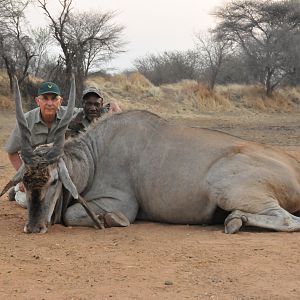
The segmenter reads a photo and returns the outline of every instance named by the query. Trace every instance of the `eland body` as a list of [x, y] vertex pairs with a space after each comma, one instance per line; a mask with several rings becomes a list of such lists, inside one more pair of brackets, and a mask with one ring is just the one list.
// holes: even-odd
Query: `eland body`
[[[104, 220], [105, 226], [126, 226], [134, 222], [136, 218], [152, 221], [180, 224], [209, 224], [214, 223], [218, 208], [226, 212], [225, 233], [236, 233], [242, 225], [255, 226], [281, 231], [300, 231], [300, 219], [292, 214], [300, 211], [300, 165], [297, 160], [283, 151], [264, 145], [243, 140], [221, 132], [205, 129], [184, 127], [170, 124], [156, 115], [145, 111], [131, 111], [114, 115], [98, 122], [85, 133], [77, 138], [64, 142], [63, 134], [70, 119], [71, 113], [61, 120], [62, 125], [52, 147], [43, 146], [33, 151], [28, 143], [28, 131], [22, 123], [22, 116], [17, 108], [17, 119], [24, 134], [22, 154], [25, 165], [13, 179], [12, 184], [23, 179], [29, 203], [28, 211], [29, 219], [24, 232], [45, 232], [51, 220], [74, 226], [93, 226], [93, 222], [80, 204], [61, 200], [63, 185], [76, 200], [80, 194], [84, 197], [95, 214]], [[69, 98], [74, 101], [74, 81]], [[68, 110], [70, 113], [74, 104], [69, 103]], [[17, 97], [17, 107], [20, 102]]]

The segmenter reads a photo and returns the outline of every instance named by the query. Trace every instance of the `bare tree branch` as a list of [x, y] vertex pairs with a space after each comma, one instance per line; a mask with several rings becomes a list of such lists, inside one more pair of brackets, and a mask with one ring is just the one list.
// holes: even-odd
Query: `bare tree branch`
[[259, 73], [264, 74], [263, 83], [265, 84], [267, 95], [271, 95], [274, 89], [287, 75], [291, 73], [291, 68], [286, 59], [286, 49], [292, 44], [288, 43], [283, 43], [286, 37], [299, 34], [300, 28], [300, 10], [298, 1], [275, 1], [263, 0], [259, 1], [249, 0], [234, 0], [218, 10], [213, 14], [220, 20], [215, 30], [218, 35], [220, 40], [229, 41], [240, 46], [251, 61], [255, 61], [256, 66], [260, 69]]
[[[93, 66], [97, 66], [102, 61], [106, 61], [115, 55], [121, 52], [124, 45], [122, 38], [123, 26], [115, 25], [112, 21], [115, 16], [115, 12], [80, 12], [73, 13], [72, 4], [74, 0], [58, 0], [61, 7], [58, 17], [54, 17], [53, 13], [49, 11], [47, 0], [37, 0], [40, 6], [49, 20], [53, 36], [60, 46], [63, 53], [63, 59], [65, 63], [65, 75], [64, 84], [65, 90], [68, 90], [69, 80], [73, 69], [75, 69], [77, 88], [77, 94], [80, 95], [83, 89], [83, 82], [89, 71]], [[76, 106], [81, 104], [77, 101]]]

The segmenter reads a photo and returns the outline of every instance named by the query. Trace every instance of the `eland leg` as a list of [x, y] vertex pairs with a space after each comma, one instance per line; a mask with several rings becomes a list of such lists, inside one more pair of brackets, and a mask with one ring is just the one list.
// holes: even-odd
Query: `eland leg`
[[272, 195], [272, 191], [268, 190], [263, 181], [257, 182], [252, 178], [245, 178], [243, 184], [239, 183], [235, 175], [231, 180], [221, 180], [210, 186], [209, 197], [214, 202], [222, 209], [226, 211], [231, 212], [225, 220], [225, 233], [236, 233], [243, 225], [248, 226], [263, 227], [261, 228], [272, 229], [278, 231], [296, 231], [300, 230], [300, 218], [293, 215], [279, 205], [279, 201]]
[[300, 218], [293, 215], [288, 212], [279, 206], [276, 210], [270, 210], [270, 212], [264, 212], [264, 214], [256, 214], [244, 212], [239, 210], [235, 210], [226, 218], [225, 223], [225, 233], [236, 233], [243, 226], [252, 226], [270, 229], [277, 231], [283, 231], [287, 232], [300, 231]]
[[[134, 222], [138, 209], [137, 203], [132, 202], [125, 202], [110, 198], [102, 198], [96, 200], [88, 201], [89, 208], [96, 214], [106, 227], [125, 227], [129, 225]], [[65, 214], [64, 219], [64, 223], [68, 226], [77, 226], [94, 227], [94, 222], [88, 215], [82, 205], [77, 203], [68, 208]]]

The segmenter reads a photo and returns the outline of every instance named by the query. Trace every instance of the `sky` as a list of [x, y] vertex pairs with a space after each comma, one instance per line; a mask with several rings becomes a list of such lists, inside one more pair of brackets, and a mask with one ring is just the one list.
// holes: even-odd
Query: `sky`
[[[75, 11], [116, 11], [115, 23], [125, 26], [123, 37], [128, 43], [125, 47], [126, 52], [121, 54], [115, 59], [109, 63], [108, 67], [117, 71], [122, 71], [132, 68], [134, 59], [150, 54], [155, 54], [173, 50], [185, 50], [192, 49], [195, 41], [194, 37], [195, 33], [204, 32], [214, 26], [215, 20], [210, 14], [216, 7], [221, 6], [229, 0], [212, 0], [208, 1], [194, 0], [153, 0], [149, 1], [139, 0], [73, 0], [73, 6]], [[46, 24], [46, 18], [40, 9], [35, 6], [31, 6], [27, 13], [28, 18], [33, 26], [41, 26]], [[59, 7], [58, 0], [48, 0], [51, 9], [54, 13]]]

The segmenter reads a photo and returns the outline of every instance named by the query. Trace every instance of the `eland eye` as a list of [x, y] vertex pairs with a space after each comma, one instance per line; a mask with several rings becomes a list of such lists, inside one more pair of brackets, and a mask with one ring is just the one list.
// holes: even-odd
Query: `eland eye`
[[59, 179], [54, 179], [52, 183], [51, 181], [51, 185], [50, 183], [51, 186], [56, 184], [58, 180]]

